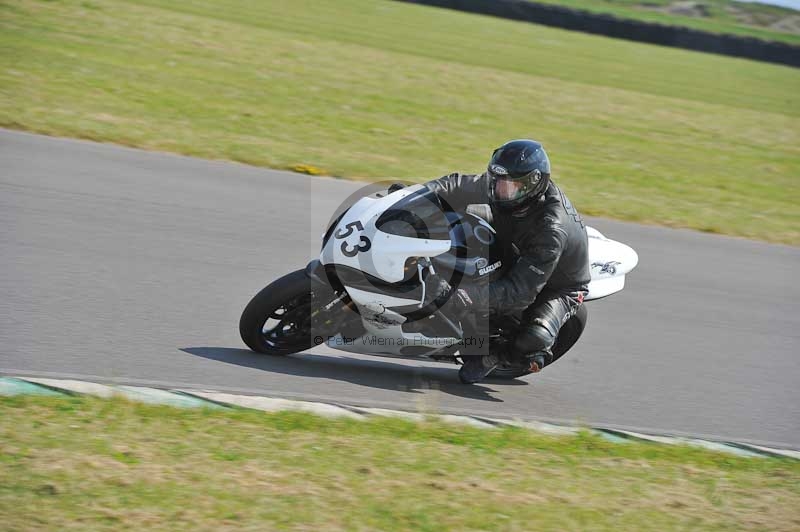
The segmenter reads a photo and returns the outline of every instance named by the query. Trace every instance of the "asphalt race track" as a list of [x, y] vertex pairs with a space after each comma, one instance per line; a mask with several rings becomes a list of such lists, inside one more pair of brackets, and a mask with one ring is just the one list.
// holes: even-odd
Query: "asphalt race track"
[[610, 237], [627, 243], [639, 252], [640, 262], [623, 293], [589, 304], [589, 325], [578, 346], [542, 374], [510, 382], [492, 381], [471, 387], [458, 384], [456, 366], [344, 354], [325, 348], [281, 359], [250, 353], [238, 337], [238, 318], [249, 297], [274, 278], [306, 264], [318, 251], [319, 239], [330, 212], [361, 184], [117, 147], [0, 130], [0, 373], [83, 378], [89, 380], [208, 389], [396, 408], [573, 422], [723, 438], [800, 448], [800, 281], [800, 249], [692, 232], [592, 219], [589, 223]]

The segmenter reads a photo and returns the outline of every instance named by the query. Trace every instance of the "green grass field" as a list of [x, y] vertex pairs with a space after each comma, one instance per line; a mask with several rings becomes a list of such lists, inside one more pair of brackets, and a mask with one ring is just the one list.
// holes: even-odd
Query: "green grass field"
[[233, 0], [177, 2], [162, 0], [1, 0], [0, 9], [0, 126], [84, 138], [280, 168], [306, 163], [335, 176], [362, 178], [391, 177], [424, 180], [455, 170], [481, 172], [492, 149], [509, 138], [532, 137], [545, 142], [554, 165], [554, 176], [583, 213], [800, 244], [800, 69], [628, 42], [526, 24], [381, 0]]
[[[622, 18], [647, 21], [667, 25], [682, 26], [709, 32], [745, 36], [800, 45], [800, 12], [783, 7], [753, 2], [749, 3], [729, 0], [699, 0], [695, 2], [688, 2], [684, 0], [532, 0], [538, 3], [556, 4], [597, 13], [606, 13]], [[690, 8], [687, 4], [701, 5], [703, 8]], [[677, 5], [683, 5], [683, 11], [676, 9]]]
[[696, 449], [637, 443], [616, 444], [588, 435], [554, 438], [519, 429], [484, 430], [432, 422], [417, 424], [394, 419], [363, 421], [326, 420], [301, 413], [266, 414], [242, 410], [194, 411], [91, 398], [38, 398], [30, 397], [0, 398], [0, 529], [7, 531], [52, 530], [483, 530], [592, 531], [749, 530], [791, 531], [800, 528], [800, 461], [777, 459], [739, 458]]

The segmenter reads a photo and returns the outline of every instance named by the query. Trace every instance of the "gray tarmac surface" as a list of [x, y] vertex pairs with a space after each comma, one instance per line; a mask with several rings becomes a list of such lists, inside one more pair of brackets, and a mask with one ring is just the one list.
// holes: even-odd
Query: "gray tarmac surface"
[[589, 223], [610, 237], [636, 248], [641, 258], [623, 293], [589, 304], [589, 325], [579, 344], [557, 364], [538, 375], [510, 382], [493, 381], [470, 387], [458, 384], [455, 366], [345, 354], [323, 347], [282, 359], [249, 353], [238, 337], [238, 317], [252, 295], [276, 277], [303, 266], [318, 253], [320, 233], [337, 205], [362, 184], [97, 144], [0, 130], [0, 374], [80, 377], [89, 380], [198, 388], [386, 407], [582, 423], [749, 441], [800, 449], [800, 321], [798, 317], [800, 248], [596, 219]]

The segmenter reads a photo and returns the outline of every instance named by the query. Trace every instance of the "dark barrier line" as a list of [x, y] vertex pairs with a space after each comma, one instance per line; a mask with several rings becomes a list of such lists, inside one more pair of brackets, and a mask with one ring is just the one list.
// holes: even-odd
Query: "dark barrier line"
[[528, 22], [617, 38], [756, 60], [800, 67], [800, 46], [748, 37], [713, 33], [682, 27], [618, 18], [612, 15], [592, 13], [560, 6], [539, 4], [525, 0], [396, 0], [405, 2], [457, 10]]

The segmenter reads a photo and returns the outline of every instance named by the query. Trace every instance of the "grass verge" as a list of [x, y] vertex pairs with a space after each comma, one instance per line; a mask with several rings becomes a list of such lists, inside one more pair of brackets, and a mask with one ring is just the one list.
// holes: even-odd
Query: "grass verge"
[[392, 418], [367, 421], [328, 420], [301, 413], [265, 414], [248, 410], [196, 411], [85, 397], [51, 398], [26, 396], [0, 399], [0, 520], [3, 530], [115, 530], [131, 528], [153, 530], [297, 529], [308, 530], [588, 530], [796, 530], [800, 525], [800, 462], [777, 459], [745, 459], [689, 448], [637, 443], [613, 444], [587, 434], [558, 438], [510, 428], [489, 431], [434, 422], [416, 424]]
[[202, 0], [178, 3], [164, 0], [3, 0], [0, 13], [0, 125], [279, 168], [318, 168], [332, 175], [361, 178], [391, 177], [424, 180], [456, 170], [482, 172], [491, 149], [509, 138], [535, 137], [548, 146], [557, 179], [583, 213], [800, 244], [800, 73], [798, 69], [605, 38], [539, 26], [395, 2], [368, 0]]

